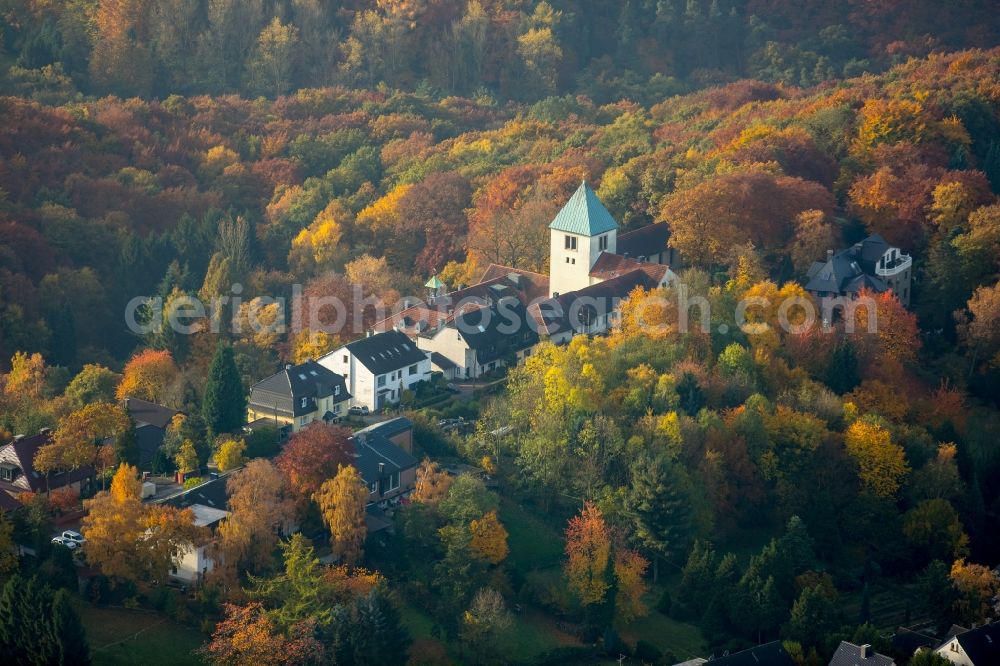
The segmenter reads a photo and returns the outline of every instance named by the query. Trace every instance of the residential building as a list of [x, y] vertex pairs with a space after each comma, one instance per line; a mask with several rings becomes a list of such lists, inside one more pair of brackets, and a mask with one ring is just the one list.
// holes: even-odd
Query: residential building
[[355, 431], [354, 436], [382, 436], [409, 454], [413, 454], [413, 422], [405, 417], [396, 417], [385, 421], [378, 422], [359, 430]]
[[763, 665], [772, 666], [795, 666], [795, 662], [784, 648], [780, 640], [768, 643], [735, 653], [711, 658], [706, 662], [706, 666], [759, 666]]
[[953, 663], [960, 666], [992, 666], [1000, 663], [1000, 621], [952, 635], [935, 649], [936, 653]]
[[226, 486], [229, 475], [224, 475], [162, 500], [159, 502], [181, 509], [190, 509], [194, 515], [195, 525], [209, 529], [209, 537], [198, 543], [189, 543], [174, 559], [174, 567], [171, 573], [171, 577], [189, 584], [200, 584], [215, 565], [212, 552], [216, 530], [223, 519], [229, 515]]
[[882, 293], [889, 290], [893, 291], [903, 306], [909, 308], [911, 295], [912, 258], [897, 248], [890, 245], [879, 235], [874, 234], [848, 248], [838, 251], [828, 250], [826, 260], [814, 262], [807, 273], [808, 280], [804, 289], [820, 300], [833, 297], [855, 298], [863, 288], [877, 293]]
[[93, 466], [86, 465], [77, 469], [51, 473], [47, 475], [36, 470], [34, 466], [34, 458], [40, 448], [51, 442], [51, 430], [44, 427], [38, 434], [29, 436], [18, 435], [0, 448], [0, 489], [13, 497], [23, 492], [39, 493], [65, 487], [71, 487], [79, 491], [96, 476]]
[[354, 433], [352, 440], [355, 450], [355, 463], [368, 489], [369, 494], [366, 510], [366, 524], [369, 534], [392, 529], [392, 522], [386, 513], [401, 502], [415, 489], [417, 461], [412, 455], [412, 422], [408, 419], [400, 417], [372, 425]]
[[351, 395], [347, 388], [345, 377], [314, 361], [310, 360], [297, 365], [289, 365], [283, 370], [253, 385], [250, 390], [247, 421], [252, 423], [261, 419], [269, 419], [277, 426], [290, 425], [294, 433], [316, 420], [328, 422], [339, 420], [346, 412], [350, 403]]
[[859, 646], [842, 640], [828, 666], [896, 666], [893, 658], [875, 652], [869, 644]]
[[430, 354], [418, 348], [416, 344], [404, 334], [394, 329], [354, 341], [320, 358], [317, 363], [344, 377], [355, 405], [363, 405], [374, 411], [398, 402], [404, 390], [410, 390], [418, 382], [431, 380], [431, 365]]
[[179, 411], [162, 405], [135, 398], [126, 398], [123, 402], [123, 406], [129, 413], [135, 423], [140, 452], [140, 458], [139, 465], [140, 469], [149, 469], [154, 456], [163, 443], [166, 430], [173, 418]]
[[417, 337], [417, 343], [421, 348], [440, 357], [436, 364], [439, 368], [444, 365], [441, 358], [455, 367], [451, 375], [457, 378], [477, 378], [496, 369], [521, 362], [538, 341], [538, 334], [529, 323], [529, 315], [523, 303], [513, 295], [502, 295], [505, 291], [496, 284], [496, 300], [487, 299], [483, 305], [469, 304], [448, 319], [447, 323], [434, 333]]

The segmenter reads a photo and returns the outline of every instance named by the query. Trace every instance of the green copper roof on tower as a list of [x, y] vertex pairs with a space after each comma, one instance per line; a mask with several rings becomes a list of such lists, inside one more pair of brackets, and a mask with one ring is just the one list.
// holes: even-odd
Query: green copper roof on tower
[[425, 283], [425, 287], [432, 289], [438, 289], [443, 287], [446, 285], [438, 278], [437, 274], [431, 278]]
[[618, 225], [610, 213], [599, 199], [593, 189], [584, 181], [557, 215], [549, 226], [550, 229], [586, 236], [593, 236], [617, 229]]

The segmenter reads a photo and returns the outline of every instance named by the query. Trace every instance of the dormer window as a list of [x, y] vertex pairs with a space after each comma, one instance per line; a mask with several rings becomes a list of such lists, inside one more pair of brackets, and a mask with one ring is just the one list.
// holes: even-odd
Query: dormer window
[[308, 397], [302, 397], [301, 400], [301, 408], [306, 408], [308, 404]]
[[12, 482], [16, 479], [20, 470], [17, 466], [9, 464], [0, 465], [0, 479], [8, 482]]
[[565, 249], [573, 251], [577, 251], [577, 237], [570, 235], [565, 235]]

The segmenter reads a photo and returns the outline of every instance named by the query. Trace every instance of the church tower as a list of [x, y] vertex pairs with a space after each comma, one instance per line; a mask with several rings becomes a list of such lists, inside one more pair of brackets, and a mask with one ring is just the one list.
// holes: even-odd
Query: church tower
[[615, 253], [618, 225], [591, 187], [584, 181], [550, 224], [550, 246], [549, 293], [550, 297], [582, 289], [590, 284], [589, 272], [602, 252]]

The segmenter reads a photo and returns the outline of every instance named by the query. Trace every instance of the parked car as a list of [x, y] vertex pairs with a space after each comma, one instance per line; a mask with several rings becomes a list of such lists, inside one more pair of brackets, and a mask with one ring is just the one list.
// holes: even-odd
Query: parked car
[[356, 406], [349, 407], [348, 414], [352, 416], [365, 416], [369, 415], [370, 411], [366, 405]]
[[57, 536], [52, 538], [52, 543], [54, 544], [61, 545], [72, 550], [73, 550], [79, 547], [79, 544], [75, 541], [62, 536]]
[[87, 540], [80, 533], [72, 530], [64, 530], [61, 535], [63, 538], [68, 539], [74, 542], [78, 545], [82, 545]]

